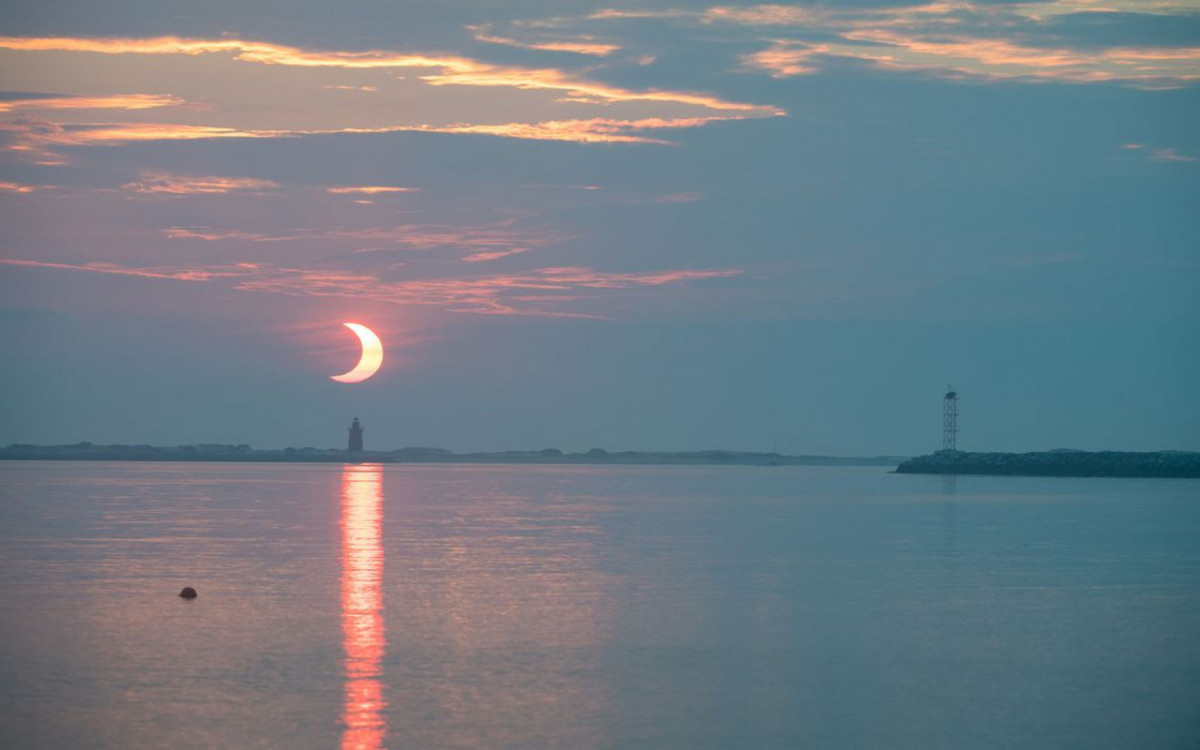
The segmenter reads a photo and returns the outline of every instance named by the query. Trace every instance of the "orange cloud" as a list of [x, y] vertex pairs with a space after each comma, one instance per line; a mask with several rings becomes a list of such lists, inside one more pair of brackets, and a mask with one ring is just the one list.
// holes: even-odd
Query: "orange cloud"
[[174, 195], [197, 194], [217, 194], [235, 191], [260, 190], [279, 187], [278, 183], [268, 180], [238, 177], [180, 175], [154, 171], [141, 171], [139, 181], [123, 184], [124, 189], [143, 194], [170, 194]]
[[905, 71], [924, 71], [958, 77], [1079, 83], [1110, 81], [1153, 88], [1177, 86], [1200, 79], [1200, 48], [1080, 50], [1030, 46], [1002, 39], [983, 38], [960, 34], [925, 35], [880, 28], [860, 28], [841, 33], [843, 42], [815, 44], [776, 39], [767, 49], [742, 57], [743, 69], [759, 69], [778, 79], [817, 72], [820, 58], [856, 59], [886, 69]]
[[5, 192], [25, 194], [36, 192], [42, 190], [50, 189], [50, 186], [45, 186], [29, 185], [11, 182], [0, 182], [0, 192]]
[[273, 233], [247, 232], [242, 230], [207, 227], [170, 227], [161, 231], [167, 239], [185, 239], [207, 241], [243, 241], [263, 243], [274, 242], [314, 241], [360, 244], [365, 241], [372, 243], [371, 252], [378, 252], [381, 243], [389, 247], [423, 251], [446, 248], [469, 252], [503, 252], [507, 254], [545, 247], [568, 240], [573, 237], [547, 226], [518, 227], [514, 219], [474, 226], [462, 226], [442, 224], [410, 224], [352, 229], [324, 229], [296, 228]]
[[140, 110], [181, 105], [185, 102], [181, 99], [170, 96], [147, 94], [129, 94], [109, 96], [78, 96], [66, 97], [20, 98], [0, 101], [0, 112], [7, 112], [23, 109], [111, 109]]
[[132, 267], [106, 263], [76, 264], [0, 258], [0, 264], [188, 282], [224, 281], [237, 290], [317, 297], [346, 297], [405, 305], [433, 306], [457, 312], [558, 317], [593, 317], [585, 314], [556, 309], [556, 305], [593, 296], [598, 292], [613, 292], [737, 276], [743, 272], [738, 269], [693, 269], [632, 273], [609, 273], [583, 267], [551, 267], [510, 274], [388, 281], [372, 275], [327, 269], [307, 269], [246, 263], [179, 269], [160, 267]]
[[822, 58], [852, 59], [890, 70], [924, 72], [956, 78], [1082, 83], [1110, 81], [1146, 88], [1170, 88], [1200, 80], [1200, 48], [1145, 47], [1096, 49], [1065, 46], [1057, 38], [1053, 45], [1037, 45], [1038, 26], [1048, 18], [1070, 14], [1103, 12], [1164, 15], [1195, 13], [1194, 4], [1178, 2], [1144, 2], [1140, 0], [1108, 0], [1099, 4], [1085, 0], [992, 4], [953, 1], [889, 7], [864, 7], [763, 4], [747, 6], [714, 6], [705, 10], [652, 13], [605, 11], [591, 14], [587, 19], [670, 18], [685, 23], [735, 27], [770, 27], [781, 31], [793, 29], [801, 35], [823, 34], [819, 44], [808, 39], [775, 39], [767, 49], [741, 57], [742, 69], [763, 71], [779, 79], [815, 73]]
[[989, 78], [1044, 80], [1075, 82], [1119, 81], [1150, 86], [1173, 86], [1200, 79], [1200, 48], [1160, 49], [1112, 49], [1092, 51], [1030, 46], [1001, 39], [987, 39], [964, 35], [937, 35], [932, 37], [885, 30], [856, 30], [843, 35], [848, 40], [873, 45], [854, 50], [839, 45], [832, 54], [860, 58], [882, 67], [904, 70], [922, 69]]
[[432, 56], [381, 51], [310, 51], [283, 45], [234, 39], [211, 40], [164, 37], [141, 39], [50, 37], [8, 37], [0, 37], [0, 48], [22, 51], [60, 51], [108, 54], [174, 55], [231, 54], [235, 60], [265, 64], [310, 67], [337, 67], [357, 69], [382, 68], [431, 68], [440, 71], [420, 78], [431, 85], [499, 86], [520, 89], [544, 89], [565, 91], [572, 100], [627, 102], [632, 101], [664, 102], [694, 105], [717, 110], [752, 112], [762, 115], [783, 113], [779, 108], [729, 101], [716, 97], [685, 92], [657, 91], [638, 92], [576, 78], [558, 69], [535, 69], [494, 65], [456, 56]]
[[746, 55], [741, 58], [743, 69], [759, 69], [769, 72], [772, 77], [783, 78], [814, 73], [819, 70], [813, 58], [829, 52], [829, 47], [822, 45], [801, 45], [783, 41], [777, 41], [765, 50]]
[[636, 143], [670, 145], [669, 141], [638, 134], [642, 130], [676, 129], [700, 127], [711, 122], [744, 119], [739, 116], [719, 116], [680, 118], [648, 118], [636, 120], [620, 120], [600, 118], [529, 123], [512, 123], [492, 125], [451, 125], [447, 126], [414, 128], [416, 130], [431, 132], [482, 134], [532, 140], [568, 141], [582, 143]]
[[480, 27], [471, 27], [475, 39], [482, 42], [533, 50], [567, 52], [583, 55], [602, 57], [608, 56], [622, 48], [618, 45], [598, 42], [588, 39], [526, 42], [511, 38], [492, 34]]

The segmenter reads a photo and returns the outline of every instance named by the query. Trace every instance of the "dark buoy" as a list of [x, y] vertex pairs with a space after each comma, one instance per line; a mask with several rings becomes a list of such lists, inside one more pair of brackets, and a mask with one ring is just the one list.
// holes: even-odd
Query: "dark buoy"
[[198, 596], [197, 592], [194, 588], [190, 587], [186, 587], [179, 593], [179, 597], [186, 599], [194, 599]]

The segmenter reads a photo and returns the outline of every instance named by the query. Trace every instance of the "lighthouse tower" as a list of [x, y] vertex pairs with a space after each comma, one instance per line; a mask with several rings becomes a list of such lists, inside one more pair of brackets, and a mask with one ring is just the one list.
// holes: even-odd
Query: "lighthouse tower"
[[359, 421], [358, 417], [355, 416], [349, 429], [349, 440], [348, 451], [354, 453], [361, 453], [363, 450], [363, 429]]
[[958, 402], [957, 393], [953, 386], [949, 386], [943, 400], [943, 450], [952, 451], [957, 450], [958, 418]]

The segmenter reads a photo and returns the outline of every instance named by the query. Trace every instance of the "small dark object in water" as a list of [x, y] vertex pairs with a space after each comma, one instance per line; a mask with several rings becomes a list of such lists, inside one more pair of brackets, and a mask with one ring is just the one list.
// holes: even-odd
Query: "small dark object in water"
[[197, 592], [194, 588], [190, 587], [186, 587], [179, 593], [179, 597], [186, 599], [194, 599], [198, 596]]

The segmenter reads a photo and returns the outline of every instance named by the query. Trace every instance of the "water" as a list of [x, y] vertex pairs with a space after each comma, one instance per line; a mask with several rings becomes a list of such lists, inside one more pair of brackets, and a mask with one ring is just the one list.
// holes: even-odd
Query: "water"
[[[70, 463], [0, 463], [0, 746], [7, 748], [503, 747], [612, 748], [1168, 748], [1200, 745], [1200, 482], [1190, 481], [895, 476], [877, 468], [404, 466]], [[200, 590], [195, 602], [175, 596], [187, 584]]]

